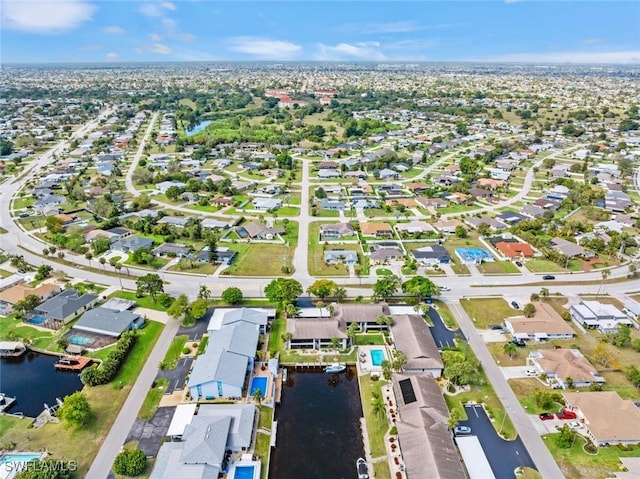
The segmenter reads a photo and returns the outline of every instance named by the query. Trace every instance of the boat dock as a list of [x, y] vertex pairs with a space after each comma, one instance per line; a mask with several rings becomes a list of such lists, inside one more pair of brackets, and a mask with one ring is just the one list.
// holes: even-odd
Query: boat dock
[[24, 343], [16, 341], [0, 341], [0, 357], [11, 358], [19, 357], [26, 353], [28, 349]]
[[80, 356], [64, 356], [54, 365], [55, 369], [59, 370], [68, 371], [80, 371], [90, 364], [93, 360], [91, 358]]
[[0, 413], [3, 413], [8, 410], [14, 405], [16, 401], [16, 397], [9, 397], [2, 393], [0, 393]]

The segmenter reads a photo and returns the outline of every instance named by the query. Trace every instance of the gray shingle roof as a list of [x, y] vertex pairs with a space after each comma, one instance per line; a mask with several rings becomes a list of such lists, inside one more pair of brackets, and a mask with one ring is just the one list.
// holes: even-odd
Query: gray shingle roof
[[395, 323], [391, 328], [391, 333], [398, 349], [404, 352], [407, 358], [407, 362], [404, 367], [406, 370], [443, 369], [444, 365], [437, 347], [426, 322], [420, 315], [408, 314], [410, 315], [400, 315], [394, 316]]
[[233, 324], [242, 321], [261, 326], [266, 326], [268, 319], [266, 312], [248, 308], [241, 308], [226, 312], [222, 321], [222, 325]]
[[251, 446], [253, 431], [254, 420], [256, 412], [256, 407], [252, 404], [227, 404], [223, 405], [209, 404], [204, 404], [199, 407], [198, 416], [214, 418], [224, 416], [231, 418], [231, 424], [226, 444], [226, 449], [236, 450], [247, 449]]
[[72, 329], [76, 329], [104, 334], [111, 336], [118, 336], [124, 331], [132, 328], [133, 323], [140, 319], [140, 316], [129, 311], [116, 311], [102, 307], [98, 307], [84, 313]]
[[196, 416], [189, 425], [186, 426], [183, 436], [183, 450], [181, 456], [181, 460], [186, 463], [207, 464], [216, 465], [220, 464], [224, 458], [228, 433], [231, 425], [231, 417], [227, 416], [217, 417], [212, 418]]
[[74, 289], [68, 289], [39, 305], [34, 311], [45, 314], [49, 318], [57, 320], [63, 320], [72, 314], [77, 312], [84, 307], [90, 304], [98, 298], [98, 295], [90, 294], [79, 295], [78, 291]]

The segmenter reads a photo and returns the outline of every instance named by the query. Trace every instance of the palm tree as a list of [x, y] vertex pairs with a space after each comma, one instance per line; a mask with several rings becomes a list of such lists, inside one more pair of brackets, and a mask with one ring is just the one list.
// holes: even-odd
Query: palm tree
[[341, 287], [336, 287], [333, 292], [333, 295], [338, 303], [347, 296], [347, 292], [345, 288]]
[[211, 295], [211, 291], [209, 289], [206, 285], [201, 285], [199, 290], [198, 297], [200, 299], [209, 299]]
[[331, 345], [333, 349], [338, 350], [338, 349], [340, 345], [340, 339], [336, 337], [332, 337], [334, 338], [331, 338]]
[[403, 371], [402, 370], [404, 366], [407, 362], [407, 357], [402, 351], [398, 350], [395, 352], [395, 356], [393, 359], [392, 364], [392, 368], [397, 372]]
[[298, 316], [300, 312], [299, 308], [295, 305], [291, 303], [290, 303], [286, 305], [285, 309], [285, 313], [288, 318], [291, 317], [296, 317]]
[[291, 332], [287, 332], [283, 334], [282, 334], [281, 338], [285, 344], [286, 349], [289, 349], [290, 347], [290, 342], [293, 338], [293, 334]]
[[545, 287], [544, 287], [542, 288], [541, 289], [539, 295], [540, 296], [544, 298], [547, 298], [549, 295], [549, 289]]
[[454, 429], [458, 424], [462, 416], [461, 411], [457, 408], [455, 408], [450, 411], [450, 415], [447, 421], [447, 425], [450, 430]]
[[511, 359], [515, 354], [517, 351], [517, 347], [514, 343], [510, 342], [508, 342], [504, 344], [503, 349], [504, 353]]
[[[601, 286], [602, 288], [602, 293], [603, 295], [606, 289], [606, 281], [610, 274], [610, 270], [608, 269], [603, 269], [601, 270], [602, 282]], [[598, 294], [596, 295], [596, 299], [600, 292], [600, 288], [598, 288]]]
[[373, 414], [380, 419], [384, 419], [386, 413], [386, 409], [384, 401], [380, 393], [376, 391], [376, 392], [372, 393], [372, 401], [371, 406]]
[[91, 267], [91, 261], [93, 257], [92, 253], [88, 252], [85, 254], [85, 258], [88, 260], [89, 266], [90, 269]]
[[259, 405], [261, 405], [261, 402], [264, 397], [264, 395], [261, 389], [259, 388], [254, 391], [253, 396], [254, 401]]

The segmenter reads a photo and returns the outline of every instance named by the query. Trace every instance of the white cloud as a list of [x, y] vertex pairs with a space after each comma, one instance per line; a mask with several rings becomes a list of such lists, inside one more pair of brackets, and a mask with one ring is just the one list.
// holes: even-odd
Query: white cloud
[[103, 28], [103, 32], [109, 34], [121, 34], [125, 33], [125, 29], [119, 26], [108, 26]]
[[172, 2], [162, 2], [161, 5], [164, 8], [168, 10], [174, 11], [178, 9], [177, 8], [176, 5]]
[[291, 42], [268, 38], [244, 36], [233, 37], [228, 39], [229, 47], [231, 51], [249, 54], [264, 59], [269, 59], [280, 60], [291, 59], [302, 51], [302, 46]]
[[366, 34], [376, 34], [399, 33], [406, 33], [415, 31], [420, 29], [414, 21], [396, 21], [398, 22], [376, 23], [370, 23], [362, 25], [359, 32]]
[[97, 7], [83, 0], [66, 0], [62, 1], [50, 0], [3, 0], [1, 7], [2, 28], [43, 34], [65, 32], [73, 29], [91, 19]]
[[587, 38], [583, 40], [583, 44], [589, 45], [603, 42], [603, 39], [601, 38]]
[[160, 35], [156, 33], [149, 33], [148, 35], [151, 40], [155, 42], [159, 42], [162, 41], [163, 37]]
[[169, 55], [173, 53], [173, 50], [169, 47], [165, 45], [158, 43], [143, 45], [134, 49], [138, 53], [143, 53], [147, 52], [162, 55]]
[[119, 60], [119, 56], [117, 53], [113, 52], [110, 52], [106, 54], [105, 59], [108, 61], [115, 61]]
[[358, 42], [356, 43], [340, 43], [334, 46], [327, 45], [322, 43], [317, 44], [318, 51], [315, 56], [315, 60], [324, 61], [351, 59], [377, 61], [386, 59], [386, 57], [380, 49], [381, 45], [377, 42]]
[[640, 63], [640, 50], [629, 50], [627, 51], [599, 52], [555, 52], [533, 53], [519, 53], [504, 55], [487, 59], [484, 61], [512, 62], [535, 63], [562, 63], [585, 64], [597, 63], [598, 64], [636, 64]]
[[159, 4], [146, 2], [141, 4], [138, 9], [138, 12], [145, 16], [152, 17], [157, 17], [162, 16], [162, 11], [160, 7], [159, 9]]
[[196, 36], [190, 33], [184, 32], [182, 33], [176, 33], [171, 35], [171, 38], [184, 42], [191, 42], [195, 40]]

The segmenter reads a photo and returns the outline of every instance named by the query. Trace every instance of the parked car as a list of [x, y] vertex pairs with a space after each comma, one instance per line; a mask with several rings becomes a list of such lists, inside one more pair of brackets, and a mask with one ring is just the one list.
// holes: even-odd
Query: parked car
[[539, 418], [544, 421], [545, 420], [553, 420], [555, 417], [555, 415], [551, 413], [545, 412], [540, 414], [539, 413]]
[[470, 427], [466, 426], [456, 426], [454, 429], [454, 433], [456, 436], [463, 435], [470, 435], [472, 431]]
[[491, 331], [492, 330], [502, 330], [503, 328], [503, 326], [499, 324], [494, 324], [490, 326]]
[[573, 412], [568, 410], [562, 410], [556, 414], [557, 418], [562, 420], [577, 419], [577, 415]]
[[524, 348], [526, 345], [525, 341], [521, 339], [512, 339], [510, 342], [514, 344], [518, 347]]
[[520, 309], [520, 305], [515, 301], [511, 301], [511, 306], [515, 309]]
[[532, 369], [529, 369], [525, 370], [525, 375], [528, 376], [538, 376], [538, 372], [536, 370]]
[[555, 280], [555, 276], [553, 275], [545, 275], [541, 278], [544, 280]]
[[523, 267], [523, 263], [519, 261], [515, 261], [515, 265], [519, 267]]
[[569, 427], [573, 429], [579, 429], [583, 427], [581, 423], [577, 421], [572, 421], [568, 423]]

